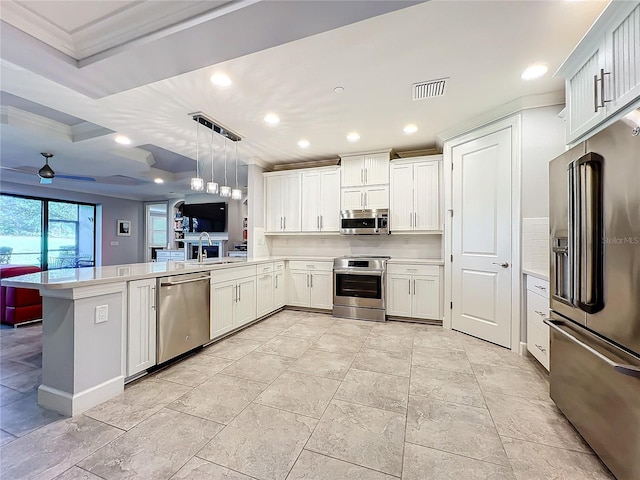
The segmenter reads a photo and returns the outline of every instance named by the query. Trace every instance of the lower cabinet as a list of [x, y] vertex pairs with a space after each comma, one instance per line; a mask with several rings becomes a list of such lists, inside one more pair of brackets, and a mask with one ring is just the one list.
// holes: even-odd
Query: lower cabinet
[[128, 307], [126, 376], [129, 377], [156, 365], [156, 278], [132, 281], [128, 282]]
[[256, 283], [257, 294], [256, 292], [257, 318], [259, 318], [268, 314], [274, 310], [274, 293], [275, 285], [274, 281], [273, 264], [258, 265], [258, 273]]
[[431, 265], [414, 266], [390, 264], [387, 269], [387, 314], [393, 316], [427, 319], [442, 320], [442, 315], [440, 285], [440, 267]]
[[288, 305], [322, 309], [331, 309], [333, 306], [333, 276], [332, 269], [333, 267], [331, 262], [316, 262], [290, 261], [289, 266]]
[[225, 269], [218, 272], [212, 272], [211, 287], [210, 338], [215, 338], [239, 327], [256, 319], [256, 286], [257, 282], [255, 266]]
[[550, 345], [549, 332], [549, 327], [542, 321], [549, 316], [549, 282], [527, 274], [526, 281], [527, 288], [526, 293], [527, 343], [527, 350], [549, 371], [549, 349]]
[[274, 290], [273, 294], [274, 310], [282, 308], [286, 305], [287, 297], [285, 270], [284, 262], [275, 262], [274, 265]]

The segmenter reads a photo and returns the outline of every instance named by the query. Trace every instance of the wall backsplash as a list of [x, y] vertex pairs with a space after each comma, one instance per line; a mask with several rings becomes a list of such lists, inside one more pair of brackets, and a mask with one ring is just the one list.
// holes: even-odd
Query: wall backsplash
[[386, 255], [397, 258], [436, 259], [440, 260], [443, 256], [441, 235], [394, 235], [372, 236], [345, 236], [333, 235], [331, 236], [268, 236], [267, 241], [270, 254], [276, 256], [320, 256], [335, 257], [347, 255]]
[[524, 269], [536, 270], [545, 272], [549, 272], [549, 221], [548, 217], [543, 217], [539, 218], [523, 218], [523, 232], [522, 249], [523, 253], [522, 260]]

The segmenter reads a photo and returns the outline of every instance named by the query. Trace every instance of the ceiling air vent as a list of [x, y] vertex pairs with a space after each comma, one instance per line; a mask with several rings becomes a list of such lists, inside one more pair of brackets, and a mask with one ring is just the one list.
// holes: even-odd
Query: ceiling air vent
[[448, 78], [440, 79], [417, 83], [412, 85], [413, 100], [420, 100], [434, 97], [443, 96], [445, 93], [446, 85]]

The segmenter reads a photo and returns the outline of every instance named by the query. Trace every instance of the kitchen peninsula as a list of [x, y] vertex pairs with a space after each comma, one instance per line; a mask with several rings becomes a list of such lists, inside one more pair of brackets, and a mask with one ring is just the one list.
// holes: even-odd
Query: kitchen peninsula
[[[288, 302], [286, 287], [285, 264], [292, 268], [304, 268], [311, 272], [331, 273], [333, 257], [267, 257], [248, 259], [217, 259], [204, 262], [157, 262], [89, 268], [52, 270], [2, 280], [2, 285], [39, 290], [43, 298], [43, 349], [42, 382], [38, 391], [38, 403], [44, 407], [72, 417], [123, 392], [125, 383], [141, 375], [156, 364], [156, 287], [158, 278], [202, 272], [208, 273], [211, 286], [211, 304], [216, 306], [211, 312], [210, 341], [215, 340], [281, 308]], [[322, 292], [324, 303], [331, 303], [332, 289], [330, 283]], [[440, 260], [415, 260], [442, 267]]]

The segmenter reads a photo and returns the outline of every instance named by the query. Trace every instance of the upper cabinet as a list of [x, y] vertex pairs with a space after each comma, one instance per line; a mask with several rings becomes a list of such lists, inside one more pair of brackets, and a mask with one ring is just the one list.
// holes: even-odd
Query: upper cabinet
[[565, 78], [567, 114], [566, 129], [567, 143], [573, 143], [593, 131], [600, 124], [640, 98], [640, 2], [635, 1], [629, 2], [611, 2], [556, 74]]
[[309, 169], [302, 172], [302, 213], [302, 232], [338, 232], [340, 220], [340, 171], [339, 167]]
[[390, 151], [382, 152], [368, 153], [355, 155], [341, 156], [341, 210], [372, 209], [389, 209], [389, 169]]
[[301, 232], [301, 175], [298, 170], [297, 172], [286, 172], [270, 174], [265, 174], [265, 232], [270, 233]]
[[440, 232], [442, 228], [441, 201], [440, 189], [442, 169], [442, 155], [435, 155], [394, 161], [391, 165], [391, 175], [390, 190], [391, 194], [390, 221], [390, 229], [392, 233], [401, 232]]
[[349, 187], [354, 187], [389, 184], [389, 168], [390, 152], [380, 152], [345, 156], [341, 156], [342, 173], [341, 184], [342, 188]]

